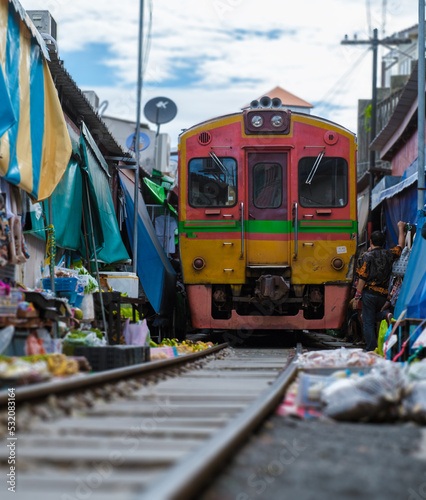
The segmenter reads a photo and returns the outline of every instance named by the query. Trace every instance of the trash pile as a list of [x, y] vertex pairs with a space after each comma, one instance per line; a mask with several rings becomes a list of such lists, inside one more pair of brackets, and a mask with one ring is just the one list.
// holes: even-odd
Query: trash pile
[[341, 349], [332, 351], [316, 351], [303, 354], [295, 361], [298, 367], [298, 376], [287, 392], [285, 400], [278, 410], [278, 414], [297, 416], [301, 418], [318, 418], [325, 417], [340, 421], [385, 422], [393, 422], [398, 420], [411, 421], [421, 424], [426, 424], [426, 359], [409, 365], [391, 362], [371, 353], [366, 353], [359, 349]]

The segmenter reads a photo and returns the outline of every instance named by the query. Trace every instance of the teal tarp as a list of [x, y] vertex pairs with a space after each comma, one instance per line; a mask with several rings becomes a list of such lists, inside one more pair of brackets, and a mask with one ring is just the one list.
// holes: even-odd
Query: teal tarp
[[[82, 196], [82, 178], [80, 169], [75, 159], [71, 158], [65, 173], [63, 177], [51, 196], [52, 204], [53, 222], [55, 230], [55, 236], [57, 245], [63, 248], [74, 250], [80, 249], [80, 242], [82, 211], [82, 206], [81, 202]], [[48, 212], [48, 202], [44, 201], [43, 206], [48, 222], [49, 222]], [[76, 200], [80, 200], [79, 204]]]
[[[122, 241], [115, 213], [108, 180], [108, 174], [98, 160], [98, 158], [101, 154], [87, 146], [82, 135], [82, 148], [84, 152], [84, 160], [85, 165], [84, 169], [87, 173], [90, 189], [94, 194], [96, 198], [91, 197], [91, 207], [95, 206], [99, 212], [99, 220], [94, 219], [93, 224], [95, 231], [100, 227], [103, 235], [103, 244], [97, 256], [99, 260], [108, 263], [130, 259]], [[89, 133], [86, 128], [85, 135]], [[96, 241], [100, 241], [98, 236]]]
[[[86, 259], [86, 240], [89, 248], [89, 257], [94, 258], [91, 229], [91, 218], [94, 232], [94, 236], [98, 259], [106, 263], [110, 263], [128, 259], [129, 257], [122, 241], [115, 213], [108, 181], [108, 172], [104, 170], [105, 160], [99, 161], [99, 149], [94, 153], [85, 137], [92, 137], [86, 128], [85, 134], [78, 136], [75, 131], [69, 128], [73, 150], [73, 154], [65, 173], [51, 197], [52, 203], [53, 222], [55, 230], [56, 243], [59, 247], [78, 251], [82, 257]], [[31, 215], [33, 230], [42, 229], [45, 225], [43, 217], [36, 219], [34, 211]], [[48, 222], [48, 205], [46, 200], [42, 206]], [[40, 231], [37, 235], [45, 239], [44, 233]], [[95, 144], [92, 138], [90, 144]]]

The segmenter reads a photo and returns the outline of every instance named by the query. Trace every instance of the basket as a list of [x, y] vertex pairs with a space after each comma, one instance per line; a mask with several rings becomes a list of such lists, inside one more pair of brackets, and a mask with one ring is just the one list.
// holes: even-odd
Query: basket
[[74, 356], [82, 356], [87, 359], [93, 371], [101, 371], [124, 367], [150, 361], [150, 348], [146, 346], [135, 346], [117, 345], [115, 346], [98, 346], [88, 347], [76, 346], [74, 349]]
[[[77, 287], [78, 279], [74, 277], [63, 277], [61, 278], [55, 278], [55, 291], [75, 292]], [[51, 278], [43, 278], [43, 289], [51, 289]]]

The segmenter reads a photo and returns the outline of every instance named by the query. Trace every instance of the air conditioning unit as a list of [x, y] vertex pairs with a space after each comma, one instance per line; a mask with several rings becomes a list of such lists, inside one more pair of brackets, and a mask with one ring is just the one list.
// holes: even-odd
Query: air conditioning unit
[[95, 110], [97, 110], [99, 107], [99, 98], [95, 91], [87, 90], [88, 91], [83, 91], [83, 94]]
[[165, 133], [158, 135], [156, 139], [155, 164], [156, 169], [162, 172], [169, 172], [170, 148], [170, 136]]
[[[57, 24], [56, 22], [48, 10], [28, 10], [27, 13], [30, 18], [37, 29], [41, 34], [46, 34], [57, 40]], [[46, 40], [46, 43], [49, 43], [49, 40]]]

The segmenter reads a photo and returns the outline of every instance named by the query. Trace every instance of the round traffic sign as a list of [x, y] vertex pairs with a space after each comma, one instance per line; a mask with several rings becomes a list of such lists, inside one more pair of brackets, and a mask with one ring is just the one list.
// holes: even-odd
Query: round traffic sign
[[[139, 146], [139, 151], [142, 151], [148, 148], [150, 144], [150, 139], [148, 135], [144, 133], [140, 133]], [[126, 140], [126, 145], [129, 150], [134, 151], [135, 151], [136, 139], [136, 133], [132, 133]]]

